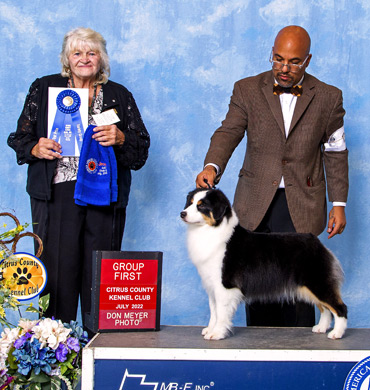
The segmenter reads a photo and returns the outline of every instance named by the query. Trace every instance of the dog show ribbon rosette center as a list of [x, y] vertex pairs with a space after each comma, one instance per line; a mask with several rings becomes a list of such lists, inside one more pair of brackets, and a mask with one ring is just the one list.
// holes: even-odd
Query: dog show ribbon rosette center
[[[69, 89], [63, 89], [57, 94], [56, 98], [51, 95], [55, 92], [51, 91], [57, 88], [49, 88], [49, 101], [55, 101], [56, 106], [56, 110], [49, 137], [60, 144], [62, 148], [62, 156], [78, 156], [80, 153], [82, 145], [84, 133], [84, 126], [82, 118], [85, 112], [81, 113], [82, 102], [79, 91]], [[54, 117], [50, 109], [50, 103], [49, 104], [49, 116]]]

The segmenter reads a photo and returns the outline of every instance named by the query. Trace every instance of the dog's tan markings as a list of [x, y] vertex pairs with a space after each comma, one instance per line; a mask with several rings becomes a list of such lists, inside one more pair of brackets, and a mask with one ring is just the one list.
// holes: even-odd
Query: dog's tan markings
[[[204, 215], [206, 214], [201, 213], [203, 218], [208, 225], [210, 226], [214, 226], [216, 225], [216, 221], [214, 217], [212, 212], [210, 212], [210, 216]], [[197, 206], [201, 206], [204, 202], [203, 202], [202, 198], [198, 200], [197, 205]]]
[[[344, 305], [344, 303], [341, 297], [340, 291], [338, 290], [336, 290], [335, 293], [335, 298], [338, 304], [343, 305]], [[336, 310], [326, 303], [322, 302], [323, 305], [327, 308], [334, 313], [338, 315], [338, 312]]]
[[305, 286], [298, 288], [298, 293], [301, 298], [307, 302], [313, 303], [318, 306], [320, 305], [320, 300], [314, 295], [310, 289]]
[[206, 222], [209, 226], [215, 226], [216, 224], [216, 220], [215, 220], [212, 212], [211, 211], [210, 216], [209, 216], [202, 214], [202, 216]]
[[338, 313], [337, 310], [336, 310], [330, 305], [326, 303], [322, 302], [322, 305], [326, 308], [332, 313], [337, 315], [338, 317]]
[[[337, 311], [330, 305], [329, 304], [318, 299], [316, 295], [308, 288], [305, 286], [298, 288], [298, 292], [301, 298], [302, 298], [308, 302], [314, 303], [319, 309], [322, 314], [323, 311], [326, 307], [329, 311], [338, 315]], [[343, 303], [339, 295], [338, 296], [338, 303]]]
[[319, 308], [320, 313], [323, 313], [324, 311], [324, 306], [320, 304], [317, 304], [318, 310]]

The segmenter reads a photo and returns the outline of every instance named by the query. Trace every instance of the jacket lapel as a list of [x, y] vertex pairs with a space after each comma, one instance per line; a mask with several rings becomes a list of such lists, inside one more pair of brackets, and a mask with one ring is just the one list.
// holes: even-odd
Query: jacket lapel
[[289, 131], [289, 135], [294, 129], [294, 128], [312, 100], [315, 94], [314, 89], [315, 85], [311, 76], [306, 73], [302, 84], [303, 92], [302, 96], [298, 97], [291, 123]]
[[273, 94], [273, 89], [272, 89], [274, 81], [272, 71], [267, 73], [263, 83], [265, 84], [262, 88], [262, 90], [268, 103], [272, 113], [280, 128], [285, 137], [284, 122], [280, 102], [279, 96]]

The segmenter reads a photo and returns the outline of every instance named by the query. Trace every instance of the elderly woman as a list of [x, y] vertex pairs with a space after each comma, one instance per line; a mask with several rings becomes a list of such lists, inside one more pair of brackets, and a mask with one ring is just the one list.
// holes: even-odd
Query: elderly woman
[[[31, 86], [15, 132], [10, 134], [7, 144], [16, 151], [18, 165], [28, 164], [27, 190], [31, 199], [32, 220], [34, 224], [34, 232], [41, 237], [45, 247], [42, 256], [48, 272], [48, 282], [44, 293], [50, 293], [50, 306], [46, 314], [65, 321], [69, 321], [76, 318], [79, 296], [81, 300], [82, 319], [91, 310], [92, 254], [94, 250], [120, 250], [125, 222], [125, 212], [128, 201], [131, 181], [131, 169], [138, 170], [145, 164], [148, 154], [150, 139], [132, 95], [126, 88], [121, 85], [108, 80], [110, 69], [105, 40], [100, 34], [88, 28], [78, 28], [67, 33], [64, 38], [61, 55], [62, 69], [61, 74], [46, 76], [36, 80]], [[62, 156], [61, 144], [48, 137], [48, 87], [77, 88], [88, 88], [89, 104], [89, 124], [95, 124], [92, 116], [113, 108], [119, 117], [119, 122], [111, 125], [95, 127], [93, 138], [103, 147], [112, 146], [117, 163], [118, 200], [106, 206], [79, 205], [75, 203], [74, 196], [79, 158]]]

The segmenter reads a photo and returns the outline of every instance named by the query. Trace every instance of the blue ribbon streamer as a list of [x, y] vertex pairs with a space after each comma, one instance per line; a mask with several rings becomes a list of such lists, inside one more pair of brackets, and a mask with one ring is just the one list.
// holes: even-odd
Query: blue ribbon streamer
[[[56, 99], [57, 110], [51, 132], [50, 138], [61, 144], [62, 150], [62, 155], [73, 156], [75, 155], [75, 142], [77, 142], [78, 150], [81, 152], [84, 130], [79, 110], [81, 103], [80, 96], [74, 91], [70, 89], [66, 89], [59, 93]], [[68, 100], [71, 104], [67, 105], [63, 102], [65, 98], [69, 98]]]

